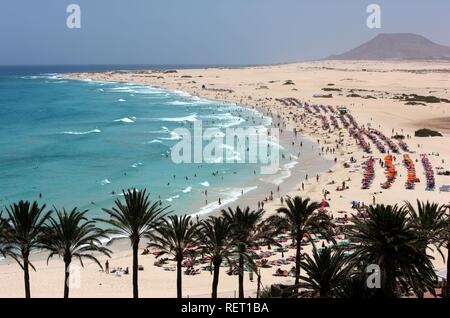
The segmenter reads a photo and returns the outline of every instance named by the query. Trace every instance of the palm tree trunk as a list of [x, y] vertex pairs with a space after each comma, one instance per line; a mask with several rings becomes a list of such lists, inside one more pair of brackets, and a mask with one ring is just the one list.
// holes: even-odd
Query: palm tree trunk
[[[300, 274], [300, 270], [301, 252], [301, 243], [302, 239], [300, 235], [299, 234], [296, 238], [296, 258], [295, 277], [295, 285], [297, 285], [299, 284]], [[298, 293], [298, 290], [297, 291]]]
[[217, 298], [217, 294], [218, 286], [219, 279], [220, 267], [222, 260], [217, 260], [213, 262], [214, 270], [213, 268], [213, 273], [212, 292], [212, 297], [213, 299]]
[[24, 257], [24, 275], [25, 293], [25, 298], [31, 298], [30, 285], [29, 269], [29, 265], [28, 256]]
[[383, 271], [384, 276], [382, 280], [382, 288], [384, 296], [384, 297], [389, 298], [394, 298], [395, 296], [396, 282], [395, 272], [395, 268], [390, 268], [390, 266], [389, 265], [385, 265], [385, 269]]
[[240, 254], [239, 257], [239, 273], [238, 282], [239, 286], [238, 297], [240, 298], [244, 298], [244, 258], [242, 254]]
[[177, 298], [182, 298], [182, 272], [181, 268], [182, 264], [182, 257], [177, 257]]
[[138, 255], [139, 239], [137, 239], [133, 244], [132, 248], [133, 250], [133, 298], [137, 298], [139, 297], [138, 286]]
[[64, 298], [69, 298], [69, 284], [70, 272], [69, 270], [70, 262], [65, 262], [65, 270], [64, 287]]
[[450, 280], [449, 282], [450, 276], [450, 241], [447, 245], [447, 275], [446, 280], [444, 297], [446, 298], [450, 298]]

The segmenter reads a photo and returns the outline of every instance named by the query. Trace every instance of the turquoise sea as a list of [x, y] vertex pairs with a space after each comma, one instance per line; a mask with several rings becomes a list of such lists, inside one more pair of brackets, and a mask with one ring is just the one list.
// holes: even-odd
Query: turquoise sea
[[[214, 127], [224, 129], [228, 127], [269, 126], [272, 120], [253, 110], [236, 105], [204, 99], [181, 92], [130, 83], [121, 83], [69, 80], [62, 76], [64, 72], [86, 71], [86, 68], [39, 69], [23, 68], [0, 68], [0, 207], [22, 199], [35, 200], [59, 207], [88, 209], [91, 216], [101, 216], [101, 208], [111, 207], [114, 200], [121, 197], [121, 190], [133, 187], [147, 189], [153, 199], [160, 199], [177, 213], [195, 213], [204, 214], [216, 209], [219, 197], [223, 204], [233, 202], [244, 192], [256, 191], [260, 170], [258, 164], [197, 164], [176, 164], [171, 160], [170, 149], [181, 138], [173, 131], [180, 127], [191, 129], [195, 121], [202, 120], [203, 128]], [[285, 159], [281, 164], [289, 168], [296, 164]], [[205, 201], [204, 190], [208, 191], [208, 202]], [[279, 150], [287, 155], [288, 151], [281, 146]]]

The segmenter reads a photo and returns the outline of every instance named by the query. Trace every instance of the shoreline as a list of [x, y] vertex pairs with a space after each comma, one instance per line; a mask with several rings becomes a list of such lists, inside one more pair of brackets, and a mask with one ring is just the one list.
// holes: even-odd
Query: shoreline
[[[273, 175], [258, 175], [252, 178], [253, 189], [238, 196], [233, 200], [209, 211], [202, 213], [202, 210], [210, 204], [218, 203], [216, 201], [212, 202], [194, 212], [187, 214], [194, 218], [198, 217], [200, 220], [207, 217], [220, 215], [222, 209], [226, 209], [237, 206], [244, 207], [249, 206], [253, 209], [256, 209], [256, 202], [261, 201], [269, 196], [271, 190], [274, 194], [274, 198], [272, 201], [268, 200], [265, 204], [276, 204], [282, 196], [296, 191], [304, 177], [305, 173], [311, 175], [322, 174], [334, 167], [331, 160], [322, 158], [317, 153], [319, 150], [317, 146], [313, 144], [313, 140], [312, 136], [300, 134], [300, 137], [294, 137], [293, 131], [285, 131], [280, 136], [278, 141], [280, 146], [285, 148], [293, 156], [290, 142], [294, 138], [306, 144], [304, 146], [312, 146], [311, 150], [307, 151], [307, 164], [303, 166], [300, 158], [280, 165], [279, 169], [289, 174], [283, 176], [280, 171]], [[283, 126], [283, 121], [278, 119], [273, 115], [265, 114], [266, 109], [253, 105], [240, 104], [224, 99], [212, 99], [208, 97], [200, 95], [195, 95], [190, 92], [181, 90], [175, 90], [154, 85], [147, 85], [153, 88], [162, 89], [174, 93], [179, 93], [188, 94], [194, 97], [220, 103], [233, 104], [240, 107], [257, 112], [258, 114], [271, 118], [271, 123], [265, 128], [273, 128], [278, 122]], [[126, 81], [99, 81], [88, 78], [74, 78], [66, 75], [71, 73], [54, 74], [63, 79], [78, 81], [106, 83], [114, 83], [140, 85], [145, 84]], [[125, 252], [129, 248], [124, 244], [114, 244], [110, 247], [113, 252]], [[31, 260], [42, 260], [44, 252], [39, 251], [31, 256]], [[15, 261], [7, 258], [0, 258], [0, 265], [9, 265]], [[265, 219], [275, 212], [271, 209], [265, 212]], [[292, 162], [296, 162], [296, 164], [284, 170], [285, 166], [289, 166]], [[280, 192], [276, 193], [277, 186], [280, 186]], [[278, 184], [273, 182], [277, 180], [282, 180]], [[317, 163], [317, 158], [321, 161], [319, 166]], [[275, 178], [276, 180], [267, 180]]]
[[[215, 216], [219, 215], [221, 210], [233, 206], [249, 206], [256, 209], [255, 202], [262, 201], [271, 191], [275, 194], [278, 184], [282, 189], [277, 197], [278, 200], [282, 196], [296, 190], [301, 182], [300, 179], [305, 169], [303, 168], [308, 168], [307, 173], [311, 175], [322, 174], [331, 168], [331, 158], [324, 159], [317, 155], [313, 155], [306, 158], [310, 161], [314, 161], [314, 159], [319, 159], [323, 161], [321, 166], [316, 167], [312, 166], [302, 167], [302, 163], [298, 161], [295, 166], [287, 170], [289, 176], [279, 176], [278, 179], [282, 179], [281, 183], [275, 184], [269, 181], [262, 181], [265, 175], [260, 175], [253, 178], [253, 183], [249, 188], [255, 188], [249, 190], [242, 195], [240, 195], [230, 202], [223, 204], [206, 212], [201, 211], [210, 205], [219, 203], [217, 201], [213, 201], [191, 213], [187, 213], [193, 217], [204, 218], [210, 216]], [[154, 88], [166, 90], [173, 93], [179, 93], [188, 94], [194, 97], [220, 103], [233, 104], [239, 107], [258, 112], [258, 113], [271, 119], [270, 125], [266, 125], [266, 128], [274, 128], [278, 122], [283, 126], [283, 121], [279, 120], [273, 115], [266, 114], [265, 109], [257, 106], [238, 103], [225, 99], [216, 99], [182, 90], [175, 90], [171, 88], [163, 87], [156, 85], [125, 81], [102, 81], [89, 78], [74, 78], [72, 75], [81, 73], [62, 73], [57, 75], [64, 79], [104, 83], [114, 83], [138, 85], [145, 85]], [[290, 143], [294, 137], [291, 129], [280, 135], [279, 144], [286, 149], [292, 148]], [[303, 142], [306, 140], [313, 143], [313, 137], [308, 135], [301, 135], [299, 140]], [[319, 150], [313, 145], [311, 152]], [[287, 188], [281, 186], [284, 184], [290, 184]], [[284, 163], [281, 168], [290, 163]], [[298, 178], [298, 182], [294, 181]], [[292, 149], [287, 151], [291, 152]]]

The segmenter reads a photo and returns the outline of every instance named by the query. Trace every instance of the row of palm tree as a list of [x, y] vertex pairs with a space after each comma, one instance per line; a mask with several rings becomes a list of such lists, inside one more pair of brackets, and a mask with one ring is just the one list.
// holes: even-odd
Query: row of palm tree
[[[449, 217], [446, 213], [447, 206], [418, 201], [416, 206], [407, 202], [403, 207], [378, 205], [368, 207], [368, 218], [354, 218], [353, 224], [345, 228], [345, 234], [352, 244], [348, 248], [351, 253], [350, 257], [341, 249], [326, 248], [320, 251], [314, 246], [314, 239], [319, 236], [334, 243], [335, 229], [328, 214], [320, 212], [320, 203], [298, 197], [286, 199], [286, 206], [278, 209], [278, 213], [265, 219], [263, 209], [252, 210], [248, 207], [222, 210], [220, 216], [213, 216], [194, 222], [190, 216], [170, 215], [169, 207], [164, 207], [160, 200], [152, 202], [146, 190], [124, 190], [124, 202], [117, 199], [113, 208], [103, 210], [110, 217], [91, 220], [86, 218], [87, 211], [80, 211], [76, 208], [70, 211], [55, 209], [46, 212], [46, 206], [22, 201], [6, 208], [6, 214], [0, 214], [0, 253], [17, 261], [24, 273], [25, 296], [31, 298], [29, 268], [35, 269], [29, 258], [32, 251], [45, 250], [49, 251], [48, 262], [54, 255], [62, 258], [65, 264], [64, 283], [64, 297], [69, 297], [69, 268], [73, 259], [78, 259], [83, 267], [83, 258], [93, 261], [102, 267], [96, 254], [110, 256], [112, 252], [100, 242], [112, 237], [129, 238], [133, 254], [132, 275], [133, 297], [139, 297], [138, 278], [138, 253], [140, 244], [145, 241], [148, 247], [158, 251], [156, 256], [171, 255], [177, 263], [177, 297], [182, 298], [182, 262], [187, 257], [208, 256], [213, 277], [211, 296], [216, 299], [219, 281], [220, 268], [226, 260], [238, 273], [238, 296], [244, 298], [244, 270], [250, 270], [258, 274], [250, 249], [257, 244], [278, 244], [272, 239], [279, 233], [289, 233], [296, 250], [295, 267], [295, 283], [290, 289], [293, 295], [302, 295], [307, 291], [315, 296], [326, 297], [380, 296], [395, 297], [400, 294], [400, 289], [413, 291], [420, 296], [426, 291], [434, 292], [436, 277], [431, 261], [432, 257], [426, 253], [430, 248], [439, 250], [443, 247], [449, 248], [450, 226]], [[367, 276], [365, 270], [369, 264], [377, 264], [381, 270], [381, 289], [374, 292], [365, 288]], [[302, 253], [302, 244], [309, 241], [313, 244], [313, 254]], [[108, 224], [108, 229], [98, 228], [96, 221]], [[447, 284], [446, 297], [450, 293]], [[447, 268], [449, 256], [447, 251]]]
[[[294, 286], [285, 290], [285, 295], [296, 296], [303, 294], [296, 291], [300, 288], [321, 297], [398, 297], [404, 292], [412, 291], [420, 298], [427, 290], [434, 295], [437, 279], [432, 263], [433, 257], [427, 254], [427, 249], [437, 249], [445, 260], [440, 247], [447, 247], [447, 282], [448, 278], [449, 256], [448, 251], [450, 234], [449, 229], [449, 222], [450, 218], [446, 213], [447, 206], [417, 201], [416, 207], [407, 201], [403, 207], [379, 205], [368, 207], [368, 217], [363, 219], [354, 218], [352, 225], [346, 227], [345, 234], [352, 244], [344, 249], [326, 248], [319, 252], [314, 246], [312, 255], [303, 255], [298, 267], [306, 271], [306, 275], [300, 277], [301, 282]], [[380, 289], [371, 289], [367, 287], [368, 274], [366, 270], [370, 264], [377, 264], [380, 269]], [[449, 298], [449, 287], [447, 283], [444, 296]], [[350, 257], [344, 252], [351, 252]]]

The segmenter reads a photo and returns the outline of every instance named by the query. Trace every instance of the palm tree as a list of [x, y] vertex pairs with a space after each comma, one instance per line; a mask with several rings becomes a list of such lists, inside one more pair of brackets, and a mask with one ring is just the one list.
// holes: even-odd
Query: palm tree
[[444, 297], [449, 298], [450, 298], [450, 247], [450, 206], [445, 207], [448, 209], [449, 213], [445, 216], [446, 229], [442, 234], [442, 244], [446, 247], [447, 251], [447, 260], [446, 258], [447, 268], [446, 286], [445, 288]]
[[232, 253], [233, 245], [234, 243], [230, 234], [231, 232], [231, 225], [224, 217], [210, 217], [206, 220], [201, 222], [201, 226], [198, 234], [201, 244], [202, 253], [210, 257], [213, 271], [212, 294], [212, 298], [217, 298], [217, 292], [219, 279], [220, 267], [224, 259], [228, 259]]
[[299, 266], [306, 272], [307, 276], [301, 276], [301, 278], [304, 282], [299, 286], [318, 293], [321, 298], [335, 297], [346, 282], [349, 277], [349, 273], [352, 267], [347, 266], [347, 261], [345, 256], [343, 250], [337, 250], [332, 252], [330, 248], [326, 248], [319, 253], [314, 247], [312, 257], [311, 257], [305, 253], [304, 259]]
[[309, 198], [303, 199], [297, 196], [292, 199], [288, 198], [286, 202], [287, 207], [282, 207], [276, 210], [277, 212], [283, 214], [283, 217], [289, 225], [289, 229], [291, 236], [295, 239], [296, 249], [295, 281], [294, 285], [299, 285], [300, 275], [300, 265], [302, 256], [301, 249], [301, 245], [304, 238], [312, 241], [312, 234], [321, 234], [329, 240], [333, 240], [329, 233], [329, 229], [331, 225], [330, 219], [325, 213], [314, 213], [321, 205], [319, 202], [311, 202]]
[[222, 215], [231, 225], [231, 234], [234, 240], [237, 249], [236, 251], [239, 257], [238, 262], [239, 277], [238, 278], [239, 290], [238, 294], [240, 298], [244, 298], [244, 284], [243, 280], [244, 274], [245, 259], [247, 259], [250, 264], [251, 260], [247, 253], [248, 249], [253, 242], [251, 238], [257, 234], [257, 226], [264, 214], [264, 210], [260, 209], [255, 211], [247, 207], [243, 210], [241, 210], [238, 205], [235, 210], [230, 209], [226, 210], [222, 210]]
[[11, 205], [6, 211], [8, 218], [8, 222], [4, 222], [8, 236], [8, 241], [11, 249], [6, 254], [10, 256], [17, 262], [24, 272], [25, 295], [26, 299], [31, 297], [30, 284], [29, 267], [35, 270], [29, 258], [31, 252], [42, 247], [42, 239], [44, 226], [52, 211], [44, 212], [45, 205], [39, 207], [37, 201], [31, 204], [27, 201], [21, 201]]
[[412, 224], [419, 233], [419, 235], [425, 239], [426, 244], [424, 247], [424, 253], [428, 245], [432, 245], [439, 246], [442, 236], [442, 232], [447, 230], [446, 215], [446, 206], [435, 203], [431, 203], [428, 201], [425, 203], [417, 200], [415, 208], [410, 202], [406, 202], [405, 206], [409, 213], [411, 218]]
[[99, 229], [95, 225], [95, 221], [86, 219], [85, 215], [87, 210], [80, 212], [75, 208], [69, 212], [58, 210], [55, 208], [57, 219], [49, 217], [49, 225], [45, 230], [45, 236], [43, 239], [43, 247], [50, 251], [47, 261], [55, 255], [57, 255], [63, 259], [65, 266], [64, 293], [64, 298], [69, 298], [69, 283], [70, 273], [69, 269], [73, 258], [78, 258], [83, 267], [83, 259], [88, 259], [93, 261], [103, 268], [98, 260], [92, 253], [97, 252], [110, 257], [111, 251], [102, 246], [100, 239], [104, 238], [108, 238], [107, 231]]
[[150, 234], [149, 238], [151, 239], [149, 246], [155, 248], [159, 251], [157, 257], [166, 254], [170, 254], [174, 256], [177, 264], [177, 297], [182, 299], [182, 274], [181, 270], [183, 258], [187, 256], [192, 256], [197, 242], [197, 230], [199, 223], [192, 224], [191, 217], [186, 215], [182, 216], [173, 215], [164, 220], [162, 225], [157, 230], [155, 234]]
[[[150, 196], [146, 194], [146, 190], [139, 190], [133, 189], [123, 193], [125, 200], [125, 205], [118, 199], [115, 200], [115, 206], [111, 210], [107, 209], [102, 209], [110, 216], [110, 220], [97, 219], [114, 227], [109, 233], [128, 237], [131, 243], [133, 254], [133, 297], [138, 299], [138, 251], [140, 240], [146, 235], [158, 227], [165, 215], [165, 210], [169, 207], [161, 207], [161, 202], [158, 200], [152, 204], [150, 200]], [[113, 238], [110, 242], [111, 244], [114, 240]]]
[[357, 266], [375, 264], [380, 267], [381, 289], [383, 296], [391, 298], [397, 296], [397, 280], [405, 287], [410, 287], [418, 294], [428, 290], [434, 294], [434, 284], [436, 276], [429, 256], [424, 253], [425, 240], [417, 231], [414, 225], [408, 220], [408, 212], [403, 208], [399, 208], [395, 205], [377, 205], [368, 207], [368, 219], [355, 219], [354, 224], [348, 227], [349, 239], [355, 243], [352, 260]]
[[[423, 248], [423, 252], [426, 253], [426, 250], [429, 245], [435, 246], [445, 261], [445, 257], [440, 248], [443, 244], [448, 250], [449, 244], [448, 245], [449, 239], [448, 217], [446, 214], [447, 205], [440, 205], [436, 203], [430, 203], [429, 201], [423, 202], [417, 200], [415, 208], [412, 203], [406, 201], [405, 206], [409, 212], [413, 226], [415, 227], [418, 232], [424, 239], [426, 244]], [[449, 252], [447, 252], [447, 261], [449, 256]], [[449, 267], [448, 261], [446, 266]]]
[[[360, 268], [356, 268], [350, 272], [350, 277], [346, 280], [343, 283], [336, 292], [336, 297], [341, 298], [363, 299], [374, 298], [378, 298], [382, 296], [378, 288], [369, 288], [367, 285], [367, 281], [368, 277], [363, 267], [360, 272]], [[348, 266], [352, 266], [351, 262]]]
[[7, 221], [2, 218], [0, 213], [0, 255], [6, 256], [6, 255], [9, 250], [8, 239], [7, 241], [6, 223]]

